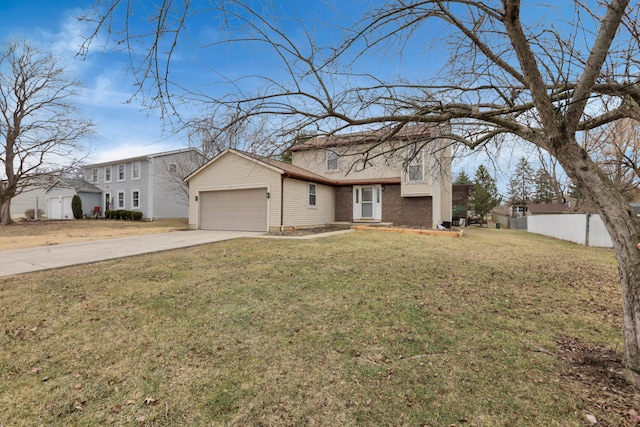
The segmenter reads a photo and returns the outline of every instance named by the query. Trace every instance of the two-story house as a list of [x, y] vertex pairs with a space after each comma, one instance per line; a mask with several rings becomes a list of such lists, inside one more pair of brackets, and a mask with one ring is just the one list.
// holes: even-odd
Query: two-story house
[[84, 166], [86, 180], [102, 191], [100, 204], [101, 212], [108, 210], [121, 210], [141, 211], [145, 219], [160, 219], [188, 217], [188, 189], [184, 181], [185, 177], [202, 165], [205, 161], [204, 154], [193, 148], [183, 149], [88, 165]]
[[392, 223], [397, 226], [432, 228], [451, 221], [451, 160], [448, 145], [438, 137], [439, 127], [407, 127], [389, 139], [379, 132], [365, 132], [314, 138], [291, 148], [292, 164], [229, 148], [186, 178], [189, 185], [189, 223], [191, 228], [240, 230], [273, 231], [289, 228], [323, 226], [334, 222], [375, 223]]

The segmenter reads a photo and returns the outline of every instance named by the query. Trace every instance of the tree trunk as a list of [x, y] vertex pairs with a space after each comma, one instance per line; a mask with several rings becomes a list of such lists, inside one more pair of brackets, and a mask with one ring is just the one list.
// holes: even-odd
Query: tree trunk
[[622, 290], [625, 355], [625, 363], [628, 370], [629, 380], [636, 385], [640, 383], [640, 250], [637, 246], [640, 242], [640, 221], [629, 204], [611, 182], [574, 140], [572, 143], [562, 144], [554, 154], [572, 181], [583, 190], [587, 198], [591, 200], [601, 217], [612, 239], [618, 264]]
[[13, 222], [11, 218], [10, 212], [10, 208], [11, 198], [0, 198], [0, 225], [7, 225], [12, 223]]

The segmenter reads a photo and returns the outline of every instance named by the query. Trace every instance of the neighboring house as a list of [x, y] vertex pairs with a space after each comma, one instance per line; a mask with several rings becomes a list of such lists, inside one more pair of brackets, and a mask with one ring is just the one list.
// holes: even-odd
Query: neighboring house
[[506, 205], [499, 205], [492, 209], [491, 214], [492, 219], [495, 223], [499, 223], [502, 228], [509, 228], [510, 226], [511, 211], [510, 206]]
[[515, 206], [503, 205], [495, 207], [491, 212], [493, 221], [500, 224], [502, 228], [509, 228], [526, 229], [527, 219], [528, 216], [548, 215], [561, 214], [565, 214], [570, 212], [570, 203], [565, 204], [555, 203], [527, 203], [525, 211], [523, 206]]
[[38, 214], [38, 219], [73, 219], [73, 213], [71, 207], [71, 201], [74, 195], [78, 195], [82, 202], [82, 210], [84, 215], [90, 216], [95, 206], [99, 205], [101, 190], [82, 179], [75, 179], [51, 176], [32, 180], [31, 184], [20, 194], [13, 198], [11, 205], [12, 220], [26, 217], [25, 212], [30, 209], [43, 213], [43, 217]]
[[528, 202], [526, 216], [541, 215], [546, 215], [561, 214], [565, 213], [569, 210], [570, 206], [569, 204], [551, 203], [545, 203], [541, 204], [537, 203], [529, 203]]
[[378, 133], [372, 132], [316, 138], [292, 148], [292, 164], [287, 163], [232, 149], [228, 149], [187, 177], [189, 188], [189, 222], [190, 228], [268, 231], [296, 228], [320, 226], [336, 222], [379, 223], [383, 222], [401, 226], [432, 228], [445, 222], [451, 223], [451, 173], [449, 151], [446, 145], [437, 140], [431, 141], [427, 148], [420, 148], [419, 142], [437, 137], [422, 127], [403, 131], [392, 141], [380, 142]]
[[107, 210], [124, 210], [139, 211], [143, 213], [143, 218], [152, 219], [180, 218], [188, 216], [188, 189], [184, 182], [184, 178], [199, 167], [205, 162], [204, 154], [193, 148], [178, 150], [89, 165], [84, 166], [87, 181], [101, 190], [100, 202], [95, 205], [100, 207], [102, 215]]
[[10, 207], [11, 217], [14, 221], [22, 218], [26, 218], [25, 212], [30, 209], [34, 209], [34, 212], [39, 211], [46, 216], [46, 191], [56, 178], [52, 177], [43, 177], [39, 178], [30, 178], [29, 184], [25, 185], [21, 193], [12, 198]]
[[71, 203], [73, 196], [77, 194], [80, 198], [82, 203], [82, 214], [89, 217], [93, 214], [94, 207], [99, 206], [100, 200], [101, 190], [97, 187], [81, 179], [57, 178], [53, 184], [46, 190], [46, 214], [48, 219], [74, 219]]

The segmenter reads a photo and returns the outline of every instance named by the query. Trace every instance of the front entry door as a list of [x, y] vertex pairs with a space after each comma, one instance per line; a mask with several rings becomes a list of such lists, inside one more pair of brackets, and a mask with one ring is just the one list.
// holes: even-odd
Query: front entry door
[[377, 222], [381, 221], [381, 185], [374, 185], [370, 186], [353, 186], [353, 221], [366, 221]]

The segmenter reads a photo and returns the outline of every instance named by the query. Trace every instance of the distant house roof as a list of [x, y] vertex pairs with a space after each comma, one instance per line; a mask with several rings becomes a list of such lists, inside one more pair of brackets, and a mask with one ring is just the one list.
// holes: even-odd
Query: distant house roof
[[295, 145], [290, 148], [290, 152], [303, 151], [315, 149], [326, 149], [336, 147], [353, 145], [368, 144], [386, 141], [415, 141], [437, 137], [440, 133], [443, 125], [416, 125], [404, 127], [394, 134], [390, 129], [382, 129], [378, 130], [357, 132], [346, 134], [336, 134], [324, 136], [313, 137], [302, 144]]
[[103, 191], [101, 189], [83, 179], [73, 178], [67, 178], [59, 177], [47, 188], [47, 192], [48, 191], [55, 187], [60, 186], [75, 189], [78, 193], [82, 192], [87, 193], [100, 193]]
[[501, 206], [496, 206], [496, 207], [492, 209], [492, 213], [499, 214], [497, 215], [509, 216], [511, 212], [510, 211], [510, 207], [506, 205], [499, 205]]
[[88, 164], [83, 166], [85, 168], [92, 168], [115, 164], [122, 163], [128, 163], [134, 161], [144, 160], [167, 156], [171, 155], [191, 152], [196, 153], [204, 157], [204, 154], [197, 149], [192, 147], [188, 148], [175, 150], [144, 155], [122, 159], [118, 159], [110, 161], [92, 164]]
[[527, 208], [528, 212], [532, 215], [555, 214], [559, 214], [566, 213], [570, 207], [568, 204], [550, 203], [546, 204], [528, 203]]

